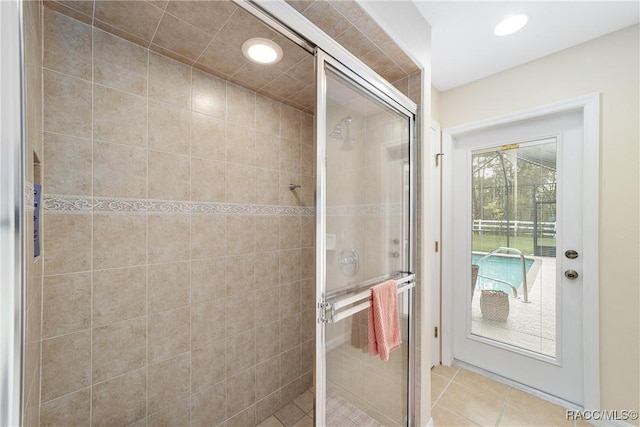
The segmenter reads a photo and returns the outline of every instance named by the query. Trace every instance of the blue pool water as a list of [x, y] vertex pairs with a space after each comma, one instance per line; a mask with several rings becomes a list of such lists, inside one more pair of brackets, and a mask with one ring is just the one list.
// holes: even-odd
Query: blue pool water
[[[472, 263], [480, 266], [479, 271], [479, 275], [485, 276], [502, 280], [510, 283], [518, 289], [522, 283], [522, 274], [521, 259], [518, 257], [509, 257], [497, 255], [493, 255], [483, 260], [479, 260], [484, 255], [472, 254]], [[511, 289], [506, 285], [480, 277], [479, 276], [476, 284], [479, 289], [491, 289], [502, 290], [511, 295]], [[533, 264], [534, 260], [525, 258], [525, 266], [527, 273]]]

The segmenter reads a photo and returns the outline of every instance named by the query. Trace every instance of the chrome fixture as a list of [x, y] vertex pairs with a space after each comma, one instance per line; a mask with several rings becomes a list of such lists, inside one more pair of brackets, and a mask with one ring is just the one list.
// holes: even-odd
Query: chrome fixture
[[566, 251], [565, 252], [565, 257], [569, 259], [574, 259], [578, 258], [579, 255], [577, 251], [573, 250], [568, 250]]
[[[345, 297], [332, 298], [328, 295], [320, 305], [323, 312], [320, 320], [324, 323], [336, 323], [358, 312], [368, 309], [371, 304], [369, 300], [371, 293], [371, 287], [393, 278], [398, 274], [404, 274], [406, 273], [396, 272], [353, 285], [350, 289], [346, 291], [349, 295]], [[415, 287], [415, 275], [409, 272], [406, 276], [396, 279], [397, 293], [400, 294]], [[357, 293], [353, 294], [356, 290], [363, 289]]]
[[574, 270], [566, 270], [564, 273], [565, 277], [571, 280], [574, 280], [578, 278], [579, 276], [578, 272]]
[[353, 150], [353, 146], [351, 145], [350, 134], [349, 129], [352, 122], [352, 116], [347, 116], [342, 118], [339, 123], [335, 126], [333, 131], [331, 132], [330, 136], [335, 139], [343, 140], [343, 144], [341, 147], [341, 151], [349, 151]]
[[289, 190], [293, 191], [294, 190], [297, 188], [301, 188], [301, 185], [299, 184], [289, 184], [288, 186]]
[[359, 256], [358, 252], [354, 249], [345, 249], [340, 251], [338, 255], [338, 262], [340, 270], [344, 275], [349, 276], [353, 276], [357, 274], [359, 270]]

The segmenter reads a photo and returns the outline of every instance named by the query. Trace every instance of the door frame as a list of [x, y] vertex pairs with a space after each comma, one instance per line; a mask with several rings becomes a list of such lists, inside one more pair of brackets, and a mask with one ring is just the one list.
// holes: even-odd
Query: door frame
[[[583, 116], [583, 233], [583, 332], [583, 392], [585, 409], [600, 410], [599, 347], [599, 288], [598, 245], [599, 175], [600, 115], [600, 93], [594, 93], [530, 109], [453, 127], [442, 129], [443, 163], [442, 194], [442, 241], [451, 242], [453, 238], [453, 223], [452, 188], [453, 168], [451, 162], [451, 154], [457, 137], [473, 132], [489, 129], [530, 119], [548, 117], [559, 113], [571, 111], [581, 111]], [[453, 361], [453, 291], [451, 285], [454, 267], [452, 247], [443, 243], [442, 258], [442, 276], [441, 313], [442, 331], [441, 335], [442, 363], [450, 366]]]
[[429, 215], [427, 219], [428, 228], [434, 232], [432, 239], [424, 239], [423, 242], [429, 243], [433, 240], [437, 246], [433, 251], [424, 249], [423, 250], [431, 260], [432, 269], [427, 274], [430, 285], [431, 311], [431, 321], [428, 336], [432, 342], [430, 358], [430, 367], [437, 365], [442, 361], [441, 344], [441, 332], [442, 328], [441, 309], [442, 294], [441, 269], [441, 256], [442, 252], [439, 247], [442, 243], [441, 230], [442, 213], [441, 209], [442, 167], [440, 167], [442, 163], [442, 130], [440, 125], [436, 120], [431, 120], [430, 129], [430, 152], [429, 161], [433, 161], [433, 167], [425, 167], [425, 174], [428, 169], [428, 181], [429, 193], [437, 200], [433, 200], [428, 209]]

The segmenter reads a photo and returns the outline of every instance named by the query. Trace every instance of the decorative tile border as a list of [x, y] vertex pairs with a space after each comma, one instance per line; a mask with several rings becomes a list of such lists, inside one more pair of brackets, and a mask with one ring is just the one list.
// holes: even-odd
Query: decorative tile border
[[48, 212], [59, 213], [101, 213], [156, 214], [188, 213], [193, 214], [226, 214], [268, 216], [296, 215], [309, 216], [315, 215], [315, 208], [309, 207], [244, 204], [216, 203], [143, 199], [107, 198], [84, 196], [54, 195], [48, 194], [43, 196], [43, 209]]
[[[46, 194], [43, 198], [43, 210], [55, 213], [97, 213], [158, 214], [225, 214], [267, 216], [283, 216], [290, 215], [311, 216], [315, 215], [315, 208], [311, 207], [220, 203], [181, 201], [142, 199], [110, 198]], [[332, 206], [327, 208], [327, 216], [365, 216], [402, 215], [404, 210], [401, 203], [377, 205], [379, 204]], [[25, 201], [26, 206], [33, 206], [33, 188], [31, 185], [31, 200], [30, 205]]]

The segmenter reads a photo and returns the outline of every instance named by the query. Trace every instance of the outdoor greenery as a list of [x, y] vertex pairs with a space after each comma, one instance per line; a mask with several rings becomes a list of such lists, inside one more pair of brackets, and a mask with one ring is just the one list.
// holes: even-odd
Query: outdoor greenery
[[[499, 150], [473, 155], [473, 175], [472, 190], [473, 218], [487, 220], [511, 220], [534, 221], [534, 200], [541, 202], [548, 201], [555, 201], [556, 173], [554, 169], [518, 157], [518, 150], [507, 151], [503, 152]], [[555, 205], [552, 209], [548, 209], [544, 212], [538, 212], [538, 221], [555, 221]]]
[[[523, 147], [510, 147], [504, 150], [498, 149], [472, 154], [472, 198], [473, 220], [493, 221], [493, 228], [481, 226], [482, 232], [473, 229], [473, 250], [487, 252], [502, 246], [508, 246], [519, 249], [526, 254], [534, 254], [533, 223], [537, 226], [538, 246], [555, 246], [555, 239], [552, 235], [556, 218], [556, 171], [554, 158], [555, 142], [546, 144], [530, 145]], [[514, 230], [514, 221], [529, 222], [529, 230]], [[545, 235], [542, 234], [542, 227], [541, 223], [548, 223]], [[509, 242], [507, 245], [507, 227], [510, 231]]]
[[[484, 233], [482, 234], [475, 232], [472, 236], [472, 250], [479, 252], [488, 252], [502, 246], [507, 246], [505, 233], [501, 235]], [[523, 236], [521, 235], [516, 237], [512, 235], [510, 239], [509, 247], [520, 249], [524, 255], [534, 255], [533, 240], [532, 236]], [[555, 246], [555, 239], [550, 237], [538, 238], [538, 245], [543, 246]]]

